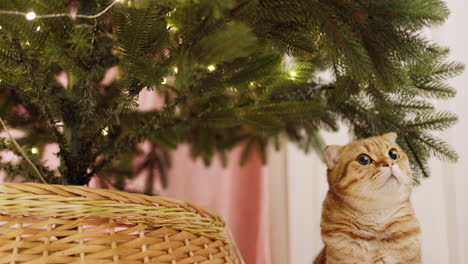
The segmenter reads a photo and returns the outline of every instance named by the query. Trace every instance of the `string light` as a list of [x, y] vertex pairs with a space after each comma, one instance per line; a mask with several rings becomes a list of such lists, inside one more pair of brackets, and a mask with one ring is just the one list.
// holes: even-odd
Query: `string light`
[[41, 30], [41, 27], [39, 25], [36, 29], [36, 33], [37, 32]]
[[209, 72], [212, 72], [216, 70], [216, 69], [215, 65], [209, 65], [207, 68]]
[[29, 41], [26, 41], [25, 45], [30, 46], [30, 45]]
[[173, 69], [174, 73], [176, 73], [177, 75], [178, 71], [178, 67], [174, 67]]
[[109, 135], [109, 128], [107, 127], [105, 127], [101, 132], [102, 135], [105, 136]]
[[294, 71], [292, 71], [289, 73], [291, 77], [294, 77], [298, 74]]
[[94, 19], [99, 17], [106, 13], [109, 9], [113, 7], [116, 3], [123, 2], [123, 0], [115, 0], [100, 12], [96, 14], [92, 15], [87, 15], [79, 14], [73, 15], [70, 13], [65, 13], [49, 14], [39, 15], [32, 11], [25, 13], [25, 12], [6, 10], [0, 10], [0, 14], [23, 16], [28, 20], [40, 19], [47, 18], [70, 17], [74, 17], [86, 19]]
[[165, 78], [163, 78], [163, 82], [162, 80], [161, 84], [166, 84], [167, 83], [167, 79]]
[[171, 15], [178, 9], [174, 8], [173, 10], [168, 12], [167, 15], [167, 16], [171, 17], [169, 16], [173, 16]]
[[175, 32], [179, 29], [173, 25], [168, 23], [167, 27], [165, 28], [168, 29], [170, 31], [171, 31]]
[[36, 17], [36, 13], [33, 11], [29, 11], [31, 12], [28, 12], [25, 16], [27, 20], [34, 20]]
[[0, 29], [1, 31], [2, 27], [0, 24]]
[[30, 148], [32, 149], [30, 150], [32, 154], [36, 155], [37, 154], [39, 153], [39, 149], [36, 147], [32, 147], [34, 148]]

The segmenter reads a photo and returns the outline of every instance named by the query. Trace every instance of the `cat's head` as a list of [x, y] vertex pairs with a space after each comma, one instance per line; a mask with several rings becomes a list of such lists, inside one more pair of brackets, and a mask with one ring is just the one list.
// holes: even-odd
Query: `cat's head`
[[396, 143], [397, 134], [392, 132], [377, 137], [373, 137], [352, 142], [344, 146], [333, 145], [329, 146], [325, 149], [324, 154], [328, 168], [328, 181], [331, 191], [343, 198], [355, 201], [364, 201], [367, 206], [373, 206], [377, 207], [407, 201], [410, 195], [413, 183], [413, 180], [408, 157]]

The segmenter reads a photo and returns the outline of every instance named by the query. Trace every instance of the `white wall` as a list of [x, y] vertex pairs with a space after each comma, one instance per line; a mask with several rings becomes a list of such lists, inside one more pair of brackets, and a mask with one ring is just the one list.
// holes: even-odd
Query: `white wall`
[[[310, 264], [322, 247], [320, 235], [320, 223], [322, 202], [328, 189], [326, 179], [326, 167], [317, 156], [314, 152], [306, 155], [293, 144], [288, 143], [287, 150], [287, 170], [289, 194], [289, 223], [290, 245], [290, 264]], [[346, 131], [342, 129], [342, 132], [334, 134], [326, 134], [325, 136], [328, 142], [335, 144], [344, 144], [348, 142], [348, 137]]]
[[[450, 263], [463, 264], [468, 263], [468, 166], [468, 69], [463, 75], [452, 80], [451, 83], [457, 88], [458, 92], [457, 96], [444, 107], [458, 114], [460, 119], [459, 123], [453, 128], [446, 133], [446, 138], [451, 145], [454, 146], [460, 155], [460, 161], [456, 164], [444, 164], [441, 175], [444, 179], [445, 195], [445, 206], [447, 214], [447, 220], [448, 242], [450, 257]], [[451, 58], [462, 62], [468, 66], [468, 0], [448, 0], [447, 3], [451, 11], [451, 15], [446, 23], [440, 28], [433, 31], [433, 36], [438, 42], [450, 47], [451, 51]]]

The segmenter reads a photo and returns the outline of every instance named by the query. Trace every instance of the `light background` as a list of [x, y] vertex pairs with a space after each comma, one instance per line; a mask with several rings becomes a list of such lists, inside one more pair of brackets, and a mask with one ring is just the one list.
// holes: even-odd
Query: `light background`
[[[439, 108], [458, 113], [460, 120], [457, 125], [440, 135], [458, 151], [460, 158], [457, 164], [450, 164], [436, 160], [431, 160], [430, 164], [432, 175], [429, 179], [423, 179], [422, 184], [414, 189], [412, 200], [422, 227], [423, 253], [424, 264], [468, 264], [468, 133], [468, 71], [450, 82], [459, 90], [456, 98], [438, 104]], [[297, 264], [310, 263], [322, 247], [319, 227], [322, 202], [327, 190], [325, 167], [315, 154], [305, 155], [292, 144], [288, 144], [283, 153], [273, 155], [269, 171], [271, 215], [271, 238], [273, 263], [277, 264], [292, 263]], [[436, 41], [451, 48], [451, 59], [463, 62], [468, 65], [468, 0], [448, 0], [448, 5], [452, 13], [445, 25], [429, 30], [428, 34]], [[325, 135], [326, 142], [330, 144], [346, 144], [349, 140], [347, 130], [344, 126], [339, 133]], [[279, 186], [286, 174], [285, 187]], [[285, 208], [278, 206], [282, 203], [288, 204]]]

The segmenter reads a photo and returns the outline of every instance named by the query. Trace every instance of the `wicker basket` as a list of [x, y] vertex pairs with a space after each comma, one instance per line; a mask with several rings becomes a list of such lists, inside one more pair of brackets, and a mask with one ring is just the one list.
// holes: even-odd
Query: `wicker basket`
[[0, 184], [0, 263], [16, 264], [21, 263], [35, 264], [56, 263], [104, 264], [108, 263], [133, 264], [142, 263], [163, 264], [206, 264], [239, 263], [232, 251], [230, 243], [224, 232], [225, 223], [220, 217], [187, 202], [173, 199], [77, 186], [48, 185], [33, 183]]

